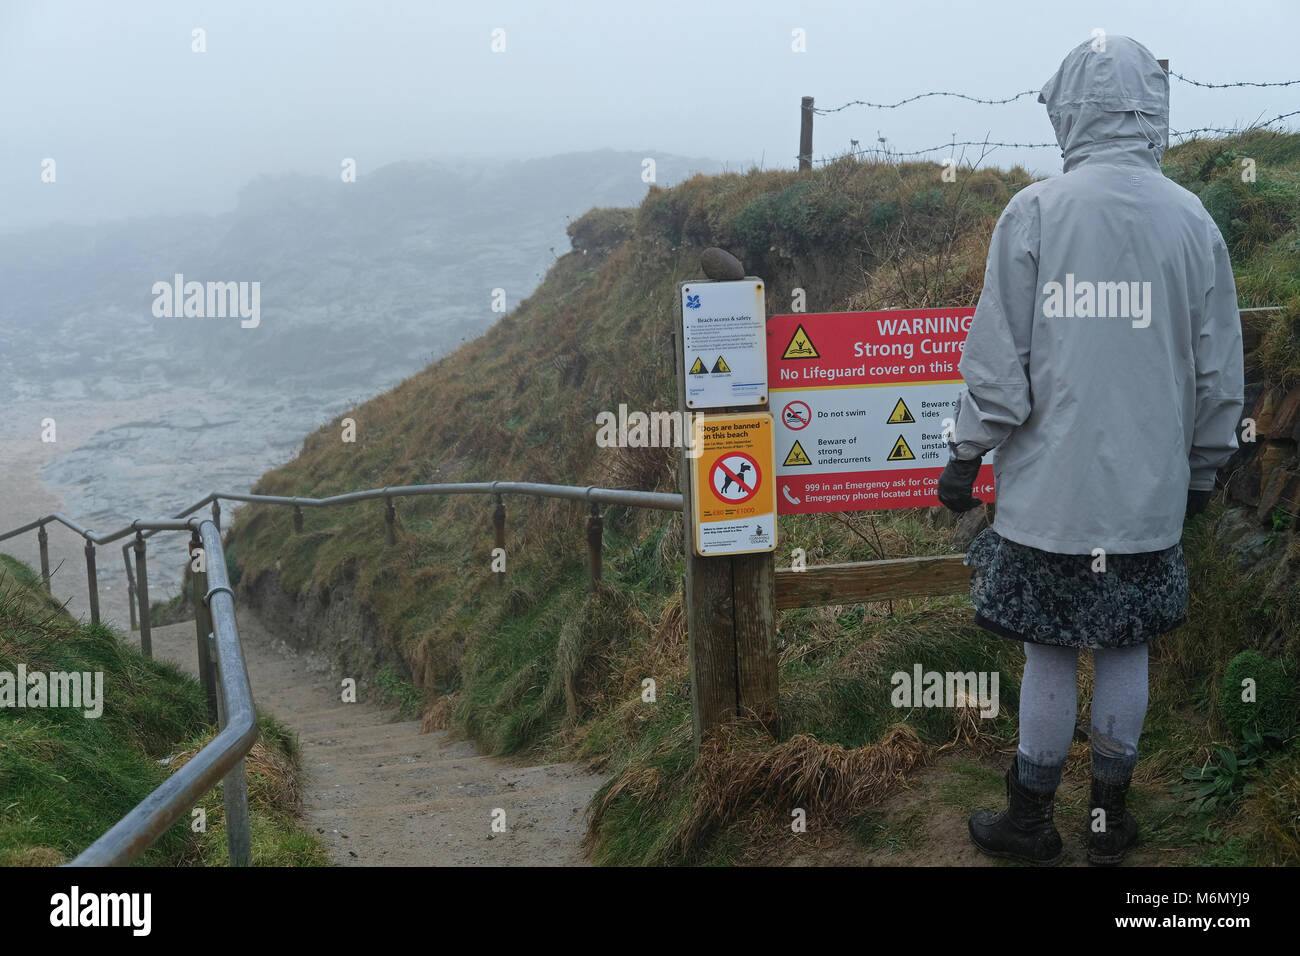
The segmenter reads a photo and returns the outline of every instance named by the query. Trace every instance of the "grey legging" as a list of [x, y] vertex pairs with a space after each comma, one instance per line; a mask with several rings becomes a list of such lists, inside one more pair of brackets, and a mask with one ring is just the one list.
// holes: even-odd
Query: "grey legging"
[[[1031, 790], [1054, 791], [1059, 784], [1062, 769], [1074, 734], [1077, 709], [1077, 648], [1025, 643], [1026, 660], [1020, 695], [1020, 739], [1017, 763], [1021, 782]], [[1148, 704], [1148, 646], [1144, 644], [1132, 647], [1094, 650], [1095, 677], [1091, 712], [1092, 774], [1105, 782], [1127, 785], [1137, 760], [1137, 748]]]

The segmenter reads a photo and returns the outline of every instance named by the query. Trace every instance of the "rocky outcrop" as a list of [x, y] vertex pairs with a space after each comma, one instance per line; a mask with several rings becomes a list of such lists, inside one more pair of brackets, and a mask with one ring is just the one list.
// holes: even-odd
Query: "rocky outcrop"
[[1254, 509], [1256, 520], [1271, 529], [1291, 528], [1300, 509], [1300, 463], [1297, 459], [1297, 449], [1300, 444], [1300, 386], [1287, 390], [1258, 383], [1248, 388], [1246, 409], [1238, 434], [1240, 449], [1220, 476], [1230, 501]]

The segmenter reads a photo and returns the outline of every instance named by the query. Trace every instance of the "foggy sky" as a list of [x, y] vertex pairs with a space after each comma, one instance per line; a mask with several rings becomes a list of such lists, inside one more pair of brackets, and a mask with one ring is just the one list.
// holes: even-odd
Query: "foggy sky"
[[[259, 174], [296, 172], [337, 178], [343, 157], [356, 158], [359, 174], [405, 159], [527, 158], [606, 147], [716, 158], [734, 169], [795, 167], [801, 95], [812, 95], [823, 109], [861, 98], [885, 103], [937, 88], [993, 99], [1040, 87], [1072, 46], [1088, 38], [1093, 27], [1135, 37], [1180, 73], [1208, 82], [1295, 79], [1300, 13], [1287, 2], [999, 3], [888, 2], [575, 2], [323, 2], [138, 0], [62, 2], [0, 2], [0, 232], [63, 219], [72, 222], [231, 208], [237, 188]], [[909, 150], [966, 138], [1048, 143], [1054, 138], [1043, 107], [1028, 97], [1008, 106], [990, 106], [938, 98], [886, 111], [854, 107], [816, 120], [814, 154], [821, 158], [885, 136], [896, 150]], [[1300, 88], [1201, 90], [1173, 80], [1172, 127], [1234, 126], [1300, 108]], [[1001, 149], [984, 162], [1005, 167], [1018, 162], [1040, 175], [1059, 172], [1059, 151]], [[41, 160], [57, 161], [57, 183], [41, 183]], [[792, 30], [806, 30], [807, 53], [791, 52]], [[194, 27], [206, 30], [206, 53], [191, 52]], [[506, 52], [490, 52], [492, 29], [505, 30]]]

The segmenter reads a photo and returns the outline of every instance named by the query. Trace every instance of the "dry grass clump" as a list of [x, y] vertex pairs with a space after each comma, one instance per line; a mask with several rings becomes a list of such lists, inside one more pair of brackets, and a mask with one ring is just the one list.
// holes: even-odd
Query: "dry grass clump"
[[51, 867], [60, 866], [68, 862], [68, 858], [62, 853], [52, 848], [44, 846], [33, 846], [0, 854], [0, 867], [8, 868], [13, 867]]
[[806, 734], [760, 750], [745, 742], [736, 731], [721, 731], [704, 744], [694, 771], [694, 803], [676, 834], [676, 851], [684, 856], [701, 847], [710, 835], [747, 810], [757, 807], [799, 808], [824, 823], [842, 823], [855, 814], [880, 802], [900, 781], [931, 758], [930, 748], [908, 726], [899, 724], [888, 730], [879, 742], [850, 750], [836, 744], [825, 744]]
[[441, 695], [435, 699], [423, 716], [419, 730], [420, 734], [427, 734], [435, 731], [449, 729], [456, 704], [457, 692]]
[[954, 732], [951, 740], [939, 748], [940, 752], [952, 749], [962, 749], [980, 754], [987, 757], [1014, 752], [1015, 742], [988, 733], [985, 729], [990, 723], [982, 717], [980, 703], [975, 700], [967, 700], [958, 703], [954, 708]]
[[[245, 766], [250, 806], [296, 815], [302, 811], [303, 799], [295, 769], [290, 759], [259, 741], [245, 758]], [[168, 767], [172, 773], [177, 772], [197, 754], [211, 739], [207, 738], [198, 746], [184, 750], [174, 755]]]

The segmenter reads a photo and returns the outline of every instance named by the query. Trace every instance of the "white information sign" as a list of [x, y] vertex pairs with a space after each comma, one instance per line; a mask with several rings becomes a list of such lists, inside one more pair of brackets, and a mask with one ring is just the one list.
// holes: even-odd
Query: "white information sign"
[[687, 408], [717, 408], [765, 404], [768, 395], [764, 283], [756, 278], [722, 282], [698, 281], [682, 284], [682, 346]]

